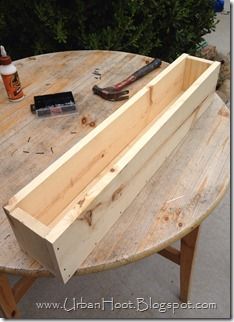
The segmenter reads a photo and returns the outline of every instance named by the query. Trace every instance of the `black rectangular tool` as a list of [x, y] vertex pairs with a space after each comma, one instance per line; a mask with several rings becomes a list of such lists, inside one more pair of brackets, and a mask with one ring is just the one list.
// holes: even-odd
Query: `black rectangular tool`
[[71, 91], [67, 92], [64, 92], [52, 94], [43, 95], [34, 97], [34, 104], [31, 104], [30, 108], [31, 108], [32, 113], [36, 113], [39, 116], [51, 116], [63, 114], [68, 113], [76, 112], [76, 108], [75, 101], [73, 95]]

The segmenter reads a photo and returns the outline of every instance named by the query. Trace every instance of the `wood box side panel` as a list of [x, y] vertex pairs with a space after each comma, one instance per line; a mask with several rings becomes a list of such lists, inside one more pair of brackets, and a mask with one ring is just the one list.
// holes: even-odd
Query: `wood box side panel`
[[[97, 173], [101, 172], [110, 161], [133, 139], [141, 132], [144, 128], [165, 106], [173, 97], [179, 94], [182, 87], [182, 76], [184, 72], [185, 60], [188, 55], [182, 55], [159, 75], [163, 82], [163, 86], [160, 87], [160, 91], [166, 88], [165, 84], [169, 84], [173, 91], [172, 96], [162, 93], [161, 98], [168, 98], [161, 100], [159, 105], [155, 105], [153, 109], [151, 103], [151, 92], [147, 85], [135, 95], [117, 111], [101, 124], [69, 151], [36, 178], [13, 198], [13, 205], [17, 203], [23, 209], [37, 218], [42, 222], [47, 225], [51, 223], [59, 212], [87, 185]], [[79, 162], [77, 162], [76, 153], [79, 153]], [[180, 80], [175, 83], [175, 79]], [[59, 184], [63, 181], [63, 185]], [[170, 77], [167, 76], [170, 72]], [[40, 199], [37, 198], [40, 194]]]
[[[63, 282], [66, 283], [79, 267], [80, 264], [84, 261], [94, 248], [96, 244], [100, 241], [129, 205], [152, 176], [159, 168], [165, 160], [181, 141], [196, 120], [207, 108], [210, 105], [212, 97], [210, 95], [181, 125], [178, 129], [165, 140], [158, 140], [157, 135], [151, 140], [148, 143], [141, 152], [119, 174], [97, 197], [94, 203], [92, 204], [93, 208], [77, 218], [66, 230], [61, 236], [54, 241], [54, 249], [60, 249], [57, 253], [57, 259]], [[162, 142], [158, 147], [157, 143], [158, 141]], [[144, 166], [141, 165], [143, 159]], [[156, 150], [153, 149], [156, 145]]]
[[11, 214], [5, 207], [4, 210], [6, 214], [13, 231], [21, 249], [27, 254], [37, 261], [42, 265], [48, 269], [51, 273], [58, 276], [60, 271], [57, 268], [57, 262], [53, 253], [53, 249], [50, 243], [45, 239], [48, 229], [39, 223], [34, 220], [31, 216], [23, 211], [19, 208], [15, 209]]
[[176, 99], [182, 94], [183, 90], [183, 79], [185, 72], [186, 63], [188, 55], [181, 55], [176, 61], [170, 65], [160, 74], [155, 79], [155, 83], [153, 80], [151, 85], [149, 85], [151, 96], [151, 102], [153, 102], [159, 112], [162, 112], [166, 106]]
[[[199, 79], [185, 92], [181, 96], [161, 117], [152, 123], [147, 135], [142, 135], [140, 141], [137, 139], [138, 143], [128, 148], [127, 152], [123, 158], [117, 164], [111, 163], [108, 167], [108, 176], [103, 176], [102, 172], [98, 177], [98, 181], [92, 183], [77, 196], [75, 200], [81, 206], [76, 209], [70, 209], [74, 206], [68, 206], [59, 221], [51, 230], [49, 235], [52, 241], [56, 239], [70, 224], [74, 220], [83, 213], [91, 208], [96, 207], [95, 202], [96, 198], [101, 192], [123, 169], [128, 163], [142, 148], [149, 138], [157, 134], [158, 136], [154, 146], [155, 149], [182, 124], [182, 123], [209, 95], [209, 94], [214, 92], [217, 80], [219, 69], [219, 63], [215, 63], [200, 77], [203, 79]], [[110, 173], [109, 169], [116, 167], [116, 171]], [[145, 155], [141, 162], [145, 159]], [[161, 131], [161, 134], [156, 133]]]
[[196, 57], [188, 56], [186, 60], [186, 61], [183, 78], [183, 90], [185, 90], [189, 88], [198, 78], [201, 74], [205, 72], [205, 70], [211, 66], [212, 64], [212, 62], [210, 61], [193, 59]]

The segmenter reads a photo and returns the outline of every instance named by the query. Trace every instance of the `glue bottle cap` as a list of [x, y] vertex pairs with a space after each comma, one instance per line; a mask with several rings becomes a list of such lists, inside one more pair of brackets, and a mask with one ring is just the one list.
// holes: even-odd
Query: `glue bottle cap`
[[0, 65], [8, 65], [12, 63], [11, 57], [7, 55], [6, 51], [5, 50], [4, 46], [0, 46], [0, 50], [1, 54], [0, 59]]

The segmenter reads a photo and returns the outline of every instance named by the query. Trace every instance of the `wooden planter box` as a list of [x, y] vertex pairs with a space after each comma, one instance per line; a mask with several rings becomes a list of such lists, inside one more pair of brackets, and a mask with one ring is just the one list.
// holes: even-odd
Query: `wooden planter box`
[[130, 204], [143, 187], [187, 133], [198, 117], [202, 114], [212, 101], [212, 94], [215, 90], [220, 63], [202, 59], [183, 54], [103, 122], [14, 196], [4, 208], [20, 246], [30, 255], [41, 263], [51, 272], [62, 279], [64, 283], [68, 281], [97, 244]]

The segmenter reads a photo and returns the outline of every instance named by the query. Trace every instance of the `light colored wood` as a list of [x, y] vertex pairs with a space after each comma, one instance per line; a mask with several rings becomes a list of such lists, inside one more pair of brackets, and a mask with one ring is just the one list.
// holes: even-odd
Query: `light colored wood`
[[222, 198], [227, 188], [229, 180], [229, 149], [228, 110], [224, 108], [223, 102], [216, 96], [215, 102], [205, 113], [185, 140], [180, 148], [174, 152], [160, 169], [160, 173], [154, 175], [153, 177], [116, 224], [111, 228], [106, 237], [102, 239], [90, 256], [82, 264], [77, 273], [82, 274], [112, 268], [138, 260], [163, 249], [187, 234], [206, 218]]
[[6, 209], [6, 212], [9, 220], [18, 242], [23, 250], [29, 255], [34, 254], [34, 258], [36, 258], [38, 262], [42, 264], [53, 273], [56, 274], [57, 268], [57, 264], [58, 263], [54, 262], [53, 250], [50, 243], [47, 243], [46, 236], [49, 231], [48, 227], [37, 221], [31, 216], [20, 208], [16, 208], [13, 212], [13, 216], [12, 217]]
[[[128, 153], [133, 155], [132, 162], [128, 162], [129, 158], [127, 154], [123, 154], [127, 161], [126, 163], [120, 159], [119, 163], [110, 166], [110, 169], [115, 169], [121, 173], [120, 177], [116, 177], [116, 180], [110, 180], [107, 186], [100, 195], [96, 197], [90, 207], [92, 216], [91, 223], [84, 219], [80, 221], [80, 217], [69, 226], [66, 224], [70, 221], [67, 219], [76, 217], [76, 207], [70, 210], [59, 224], [47, 235], [47, 239], [54, 243], [54, 248], [60, 268], [63, 268], [64, 272], [60, 269], [60, 273], [65, 283], [77, 269], [77, 263], [80, 265], [95, 246], [108, 231], [113, 224], [120, 216], [151, 177], [154, 172], [158, 169], [189, 130], [196, 118], [199, 111], [195, 111], [180, 127], [165, 144], [153, 136], [146, 147], [145, 143], [140, 144], [142, 154], [134, 155], [130, 149]], [[94, 192], [99, 191], [99, 187], [102, 183], [101, 180], [107, 182], [110, 171], [106, 174], [100, 175], [101, 179], [97, 183], [97, 187], [91, 187]], [[59, 231], [61, 237], [57, 238], [58, 230], [67, 228], [63, 234]], [[208, 107], [205, 101], [203, 106], [199, 107], [200, 110]], [[88, 186], [88, 193], [85, 189], [84, 194], [87, 196], [90, 190]], [[78, 236], [81, 243], [76, 243]], [[121, 161], [124, 165], [123, 169], [121, 166]], [[77, 247], [72, 247], [75, 243]], [[153, 152], [151, 147], [154, 147]], [[59, 248], [58, 252], [55, 251]]]
[[[187, 68], [188, 55], [183, 55], [179, 59], [172, 63], [169, 69], [164, 70], [161, 75], [146, 86], [86, 137], [12, 198], [5, 208], [9, 217], [14, 218], [16, 210], [23, 209], [43, 223], [48, 224], [66, 207], [61, 220], [46, 234], [34, 236], [31, 231], [31, 220], [21, 212], [22, 220], [13, 226], [13, 230], [21, 229], [23, 238], [17, 240], [29, 254], [58, 276], [62, 277], [63, 281], [67, 282], [91, 251], [130, 204], [149, 179], [183, 138], [193, 124], [201, 110], [209, 107], [207, 103], [192, 115], [198, 105], [202, 103], [214, 90], [216, 85], [220, 63], [193, 61], [191, 67]], [[184, 81], [183, 76], [188, 73], [193, 75], [186, 87], [185, 92], [178, 96], [183, 88]], [[166, 101], [161, 98], [167, 96], [165, 89], [171, 93]], [[39, 246], [38, 239], [41, 235], [41, 242], [46, 244]], [[73, 206], [65, 207], [74, 199]], [[30, 238], [37, 241], [29, 244]], [[48, 250], [53, 244], [53, 249], [47, 254]], [[174, 104], [168, 105], [177, 97]], [[177, 86], [170, 87], [176, 82]], [[51, 261], [56, 264], [51, 266]], [[160, 96], [163, 103], [159, 101]]]
[[199, 230], [199, 226], [196, 228], [188, 234], [181, 239], [181, 244], [180, 265], [180, 299], [183, 303], [188, 301], [189, 293], [191, 282], [191, 277], [193, 264], [195, 253], [196, 247], [196, 243], [198, 236]]
[[[75, 197], [90, 181], [95, 175], [99, 172], [144, 128], [146, 124], [152, 120], [158, 113], [157, 109], [154, 109], [150, 119], [148, 111], [149, 90], [146, 87], [140, 91], [140, 100], [136, 97], [128, 101], [100, 125], [59, 159], [51, 167], [47, 169], [28, 185], [18, 193], [10, 200], [9, 204], [12, 208], [22, 200], [20, 206], [36, 217], [42, 217], [42, 222], [49, 223], [62, 207]], [[35, 191], [27, 198], [28, 193], [32, 190]], [[60, 182], [63, 182], [63, 189], [61, 192], [61, 187]], [[38, 193], [42, 197], [38, 201]], [[79, 151], [78, 160], [76, 155]], [[127, 131], [128, 136], [124, 135]], [[37, 207], [33, 207], [36, 203]], [[121, 133], [119, 130], [121, 126]], [[59, 199], [56, 197], [60, 195]]]
[[159, 252], [160, 255], [170, 260], [179, 265], [180, 265], [180, 251], [174, 248], [174, 247], [169, 246], [164, 249], [160, 251]]
[[[205, 70], [209, 67], [209, 63], [207, 61], [194, 59], [191, 56], [191, 59], [186, 59], [186, 67], [185, 65], [186, 72], [183, 76], [183, 86], [184, 90], [194, 83], [194, 82], [201, 74], [205, 72]], [[198, 63], [201, 62], [203, 63]]]
[[1, 307], [3, 313], [6, 318], [14, 318], [19, 316], [19, 312], [17, 308], [15, 299], [10, 285], [6, 274], [2, 273], [0, 273], [0, 309]]
[[[141, 90], [131, 99], [90, 134], [66, 153], [49, 168], [13, 197], [9, 203], [12, 208], [21, 201], [20, 206], [31, 214], [39, 218], [41, 212], [46, 224], [48, 220], [54, 213], [53, 209], [49, 208], [49, 214], [47, 211], [48, 206], [57, 202], [60, 206], [57, 211], [67, 203], [64, 194], [69, 193], [69, 200], [72, 200], [90, 181], [101, 170], [125, 147], [139, 134], [141, 130], [155, 118], [181, 91], [183, 83], [183, 76], [192, 70], [186, 71], [186, 66], [189, 55], [184, 54], [173, 63], [154, 80], [154, 79]], [[196, 66], [198, 71], [192, 80], [194, 82], [198, 77], [209, 65], [209, 63], [205, 63], [200, 72], [200, 67]], [[212, 71], [218, 71], [219, 63], [213, 63], [212, 68], [207, 75], [212, 74], [214, 78], [218, 75]], [[63, 182], [63, 190], [59, 189], [59, 180]], [[200, 104], [209, 92], [204, 97], [200, 99]], [[150, 106], [152, 100], [156, 105]], [[41, 197], [40, 201], [37, 197], [39, 193]], [[39, 211], [39, 215], [35, 215], [35, 211]], [[79, 172], [76, 171], [79, 164]], [[83, 175], [87, 177], [82, 180]], [[81, 182], [80, 187], [76, 186]], [[121, 137], [119, 131], [119, 129], [121, 129]], [[127, 131], [128, 136], [124, 135]], [[60, 197], [58, 202], [58, 193]], [[204, 76], [202, 80], [206, 80]]]
[[[161, 73], [159, 80], [153, 80], [135, 95], [131, 100], [127, 101], [124, 105], [97, 128], [77, 144], [58, 160], [49, 168], [13, 197], [9, 203], [12, 209], [16, 204], [46, 224], [49, 224], [64, 207], [66, 205], [73, 200], [82, 189], [122, 151], [170, 102], [180, 93], [183, 86], [183, 75], [186, 74], [185, 67], [189, 56], [185, 54], [173, 63], [165, 71]], [[193, 79], [193, 81], [201, 74], [200, 69], [196, 65], [198, 72]], [[152, 101], [156, 104], [150, 107], [150, 101]], [[205, 66], [201, 71], [210, 63], [203, 64]], [[217, 67], [215, 62], [212, 67]], [[38, 201], [38, 195], [42, 196]], [[60, 183], [63, 182], [62, 188]], [[127, 137], [124, 133], [128, 133]]]
[[[93, 95], [90, 89], [96, 82], [102, 86], [119, 81], [144, 63], [147, 57], [117, 52], [86, 52], [59, 53], [37, 56], [36, 60], [24, 59], [16, 63], [27, 95], [26, 100], [13, 104], [7, 102], [4, 89], [0, 87], [0, 129], [1, 133], [0, 142], [0, 168], [1, 188], [0, 200], [3, 205], [19, 190], [93, 129], [87, 124], [93, 120], [98, 125], [124, 103], [120, 102], [111, 103]], [[229, 180], [229, 112], [220, 98], [215, 94], [214, 101], [190, 131], [182, 143], [165, 162], [127, 209], [79, 268], [76, 274], [85, 274], [112, 268], [132, 262], [153, 254], [168, 246], [185, 235], [206, 218], [222, 198], [228, 186]], [[20, 249], [3, 210], [0, 210], [0, 270], [15, 274], [39, 276], [48, 276], [52, 274]], [[72, 90], [79, 105], [80, 112], [78, 116], [41, 120], [35, 119], [28, 111], [33, 96], [43, 94], [46, 88], [53, 92], [53, 83], [61, 90]], [[134, 94], [158, 74], [162, 70], [157, 70], [130, 86], [130, 93]], [[101, 82], [95, 79], [91, 72], [98, 66], [103, 74]], [[85, 116], [88, 121], [86, 125], [81, 125], [81, 119]], [[35, 155], [39, 151], [43, 151], [45, 155]], [[70, 77], [71, 83], [62, 81]], [[23, 153], [23, 150], [29, 150], [29, 154]], [[52, 146], [54, 154], [49, 150]], [[167, 64], [163, 63], [163, 69]]]
[[189, 57], [191, 58], [191, 60], [199, 61], [200, 62], [207, 63], [207, 59], [199, 57], [193, 56]]
[[12, 290], [15, 300], [16, 303], [18, 303], [25, 294], [29, 288], [30, 288], [37, 278], [38, 277], [34, 277], [30, 276], [29, 277], [23, 276], [23, 277], [19, 279], [13, 287]]

